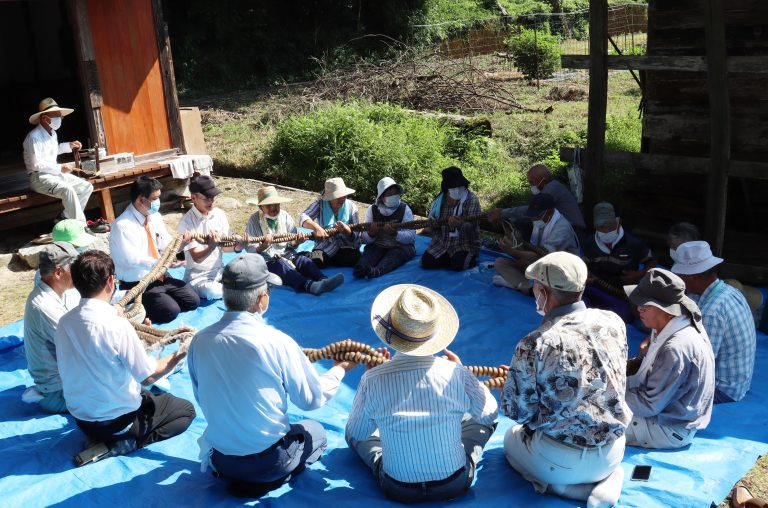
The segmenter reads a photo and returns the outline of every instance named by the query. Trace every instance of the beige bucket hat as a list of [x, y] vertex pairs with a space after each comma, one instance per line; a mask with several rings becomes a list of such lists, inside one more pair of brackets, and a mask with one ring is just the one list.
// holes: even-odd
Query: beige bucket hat
[[347, 187], [342, 178], [336, 177], [337, 178], [332, 178], [325, 181], [324, 190], [320, 198], [325, 201], [336, 199], [353, 194], [355, 190]]
[[446, 348], [455, 338], [459, 325], [459, 319], [455, 310], [448, 300], [438, 293], [428, 288], [413, 284], [401, 284], [387, 288], [378, 295], [372, 305], [371, 314], [371, 323], [374, 330], [383, 342], [400, 352], [414, 356], [429, 356]]
[[257, 192], [257, 197], [248, 199], [246, 202], [252, 205], [267, 205], [291, 202], [293, 199], [279, 196], [277, 189], [273, 186], [267, 186], [260, 188]]
[[42, 99], [38, 105], [38, 112], [29, 117], [29, 123], [38, 126], [41, 114], [59, 111], [62, 117], [71, 114], [74, 110], [70, 108], [63, 108], [59, 107], [55, 100], [49, 97], [49, 98]]

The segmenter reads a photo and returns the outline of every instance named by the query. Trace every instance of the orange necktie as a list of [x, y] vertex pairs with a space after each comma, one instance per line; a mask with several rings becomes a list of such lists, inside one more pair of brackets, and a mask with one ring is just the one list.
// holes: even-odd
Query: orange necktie
[[145, 217], [144, 228], [146, 232], [149, 248], [150, 255], [155, 259], [159, 259], [159, 254], [155, 245], [149, 226], [148, 217]]

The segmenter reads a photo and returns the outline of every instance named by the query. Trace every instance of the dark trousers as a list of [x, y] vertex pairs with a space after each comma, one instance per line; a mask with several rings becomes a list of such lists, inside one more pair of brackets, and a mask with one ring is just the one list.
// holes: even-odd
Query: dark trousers
[[284, 285], [288, 285], [298, 292], [307, 292], [312, 282], [321, 280], [326, 278], [315, 263], [309, 257], [298, 255], [293, 257], [290, 262], [281, 257], [271, 259], [267, 264], [268, 270], [282, 279]]
[[263, 493], [273, 489], [290, 479], [291, 475], [300, 472], [306, 466], [319, 460], [327, 445], [325, 431], [319, 423], [311, 420], [303, 420], [291, 425], [290, 431], [272, 446], [261, 452], [245, 456], [225, 455], [214, 449], [211, 456], [211, 463], [218, 477], [247, 484]]
[[467, 251], [458, 251], [452, 256], [446, 253], [439, 257], [434, 256], [428, 252], [424, 252], [421, 261], [422, 267], [426, 269], [434, 269], [447, 268], [456, 271], [462, 271], [475, 266], [477, 257]]
[[611, 311], [617, 314], [623, 319], [625, 323], [633, 323], [635, 318], [630, 304], [627, 300], [614, 296], [603, 290], [592, 285], [586, 285], [583, 297], [583, 301], [588, 308], [593, 308]]
[[[200, 298], [193, 288], [183, 281], [166, 275], [163, 280], [156, 281], [149, 285], [143, 294], [142, 303], [146, 311], [147, 317], [155, 324], [167, 323], [174, 320], [180, 312], [194, 310], [200, 305]], [[131, 289], [139, 282], [121, 282], [120, 289]]]
[[361, 256], [359, 249], [353, 248], [340, 248], [334, 256], [329, 256], [323, 251], [318, 249], [311, 252], [310, 257], [319, 268], [324, 268], [328, 266], [345, 267], [354, 267], [359, 260]]
[[165, 440], [180, 434], [188, 428], [196, 415], [193, 405], [188, 401], [166, 393], [156, 395], [146, 390], [142, 390], [141, 395], [142, 401], [140, 406], [137, 410], [109, 421], [92, 422], [75, 419], [77, 425], [88, 437], [95, 441], [109, 443], [131, 438], [135, 439], [139, 448], [143, 447], [156, 442]]
[[391, 247], [383, 247], [374, 243], [365, 246], [363, 254], [355, 267], [355, 273], [359, 271], [364, 274], [369, 274], [369, 277], [376, 277], [390, 272], [403, 265], [415, 255], [415, 249], [412, 245]]

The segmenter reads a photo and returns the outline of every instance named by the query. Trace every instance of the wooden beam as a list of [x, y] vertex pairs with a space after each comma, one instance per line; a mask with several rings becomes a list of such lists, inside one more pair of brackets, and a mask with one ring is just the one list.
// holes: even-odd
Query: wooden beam
[[[703, 72], [707, 70], [706, 57], [700, 56], [678, 56], [658, 55], [624, 56], [608, 55], [607, 64], [609, 70], [668, 70], [686, 72]], [[732, 56], [727, 58], [727, 67], [729, 73], [764, 74], [768, 73], [768, 56], [761, 55], [753, 56]], [[580, 69], [588, 69], [590, 64], [590, 57], [586, 55], [561, 55], [561, 63], [563, 68]]]
[[600, 187], [603, 171], [603, 154], [605, 143], [608, 77], [607, 59], [608, 45], [608, 15], [607, 0], [590, 0], [589, 7], [589, 52], [591, 57], [589, 71], [588, 127], [587, 132], [587, 146], [585, 160], [585, 209], [590, 210], [600, 199]]
[[173, 147], [179, 149], [183, 154], [184, 146], [184, 140], [176, 86], [170, 42], [167, 25], [164, 21], [162, 11], [162, 0], [152, 0], [152, 6], [155, 24], [159, 58], [170, 136]]
[[723, 251], [727, 205], [728, 174], [731, 148], [731, 130], [730, 105], [728, 91], [728, 77], [725, 29], [723, 18], [723, 0], [704, 0], [706, 50], [707, 64], [707, 84], [710, 108], [710, 161], [711, 165], [708, 180], [706, 234], [715, 255], [721, 255]]

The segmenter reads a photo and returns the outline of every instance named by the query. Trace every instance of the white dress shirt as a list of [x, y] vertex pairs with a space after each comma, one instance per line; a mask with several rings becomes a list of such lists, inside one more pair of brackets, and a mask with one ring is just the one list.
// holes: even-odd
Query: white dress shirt
[[383, 470], [389, 477], [402, 482], [413, 483], [445, 479], [466, 464], [466, 455], [461, 438], [463, 416], [468, 413], [481, 425], [491, 425], [497, 417], [499, 407], [494, 397], [466, 368], [445, 359], [432, 356], [418, 357], [397, 353], [392, 360], [365, 372], [359, 384], [347, 424], [346, 434], [358, 441], [367, 440], [378, 427], [383, 450]]
[[[205, 217], [194, 205], [183, 217], [178, 226], [177, 231], [182, 234], [188, 231], [194, 231], [206, 236], [214, 230], [221, 235], [229, 235], [229, 225], [227, 217], [223, 210], [214, 207]], [[221, 247], [217, 247], [199, 262], [195, 262], [190, 250], [204, 246], [196, 241], [191, 241], [184, 249], [186, 265], [184, 280], [188, 282], [200, 279], [215, 280], [223, 267]]]
[[[116, 275], [119, 280], [127, 282], [137, 282], [150, 272], [157, 261], [151, 255], [146, 231], [144, 227], [145, 217], [131, 203], [122, 214], [113, 222], [109, 242], [111, 256], [115, 264]], [[148, 215], [150, 232], [158, 253], [162, 252], [172, 239], [163, 221], [161, 214], [156, 213]]]
[[187, 360], [194, 393], [208, 423], [201, 446], [203, 465], [209, 453], [208, 445], [225, 455], [244, 456], [260, 452], [270, 447], [289, 432], [288, 401], [303, 410], [317, 409], [326, 403], [337, 390], [345, 372], [341, 367], [334, 367], [320, 377], [295, 340], [269, 325], [259, 316], [244, 312], [226, 312], [220, 321], [198, 332], [190, 344]]
[[55, 334], [59, 321], [64, 314], [78, 305], [81, 295], [75, 290], [66, 290], [61, 297], [43, 281], [39, 280], [33, 290], [27, 298], [24, 315], [24, 340], [28, 369], [37, 389], [42, 393], [49, 393], [61, 390], [62, 386], [57, 364], [55, 344]]
[[42, 125], [38, 125], [28, 133], [23, 143], [23, 158], [28, 173], [36, 172], [54, 174], [61, 174], [61, 165], [57, 163], [57, 155], [63, 153], [68, 153], [72, 151], [69, 143], [58, 143], [56, 131], [52, 130], [50, 135]]
[[157, 361], [146, 353], [133, 327], [127, 319], [118, 317], [116, 309], [108, 303], [101, 300], [83, 298], [80, 304], [60, 319], [55, 341], [59, 369], [68, 410], [76, 418], [86, 421], [100, 421], [111, 420], [138, 409], [141, 403], [141, 382], [154, 373], [157, 367]]

